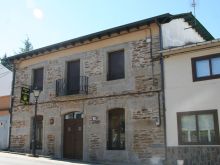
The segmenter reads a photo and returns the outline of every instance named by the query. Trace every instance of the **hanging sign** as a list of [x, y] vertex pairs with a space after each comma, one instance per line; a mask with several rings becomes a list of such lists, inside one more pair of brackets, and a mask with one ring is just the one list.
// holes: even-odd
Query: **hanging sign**
[[30, 89], [25, 87], [21, 87], [21, 97], [20, 102], [24, 104], [24, 105], [28, 105], [29, 104], [30, 90]]

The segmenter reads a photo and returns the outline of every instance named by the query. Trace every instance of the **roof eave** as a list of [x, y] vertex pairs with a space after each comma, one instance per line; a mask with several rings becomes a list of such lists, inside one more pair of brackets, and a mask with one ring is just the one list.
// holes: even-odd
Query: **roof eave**
[[62, 42], [51, 45], [20, 54], [14, 56], [8, 57], [8, 60], [12, 62], [12, 61], [22, 59], [20, 58], [25, 58], [28, 56], [32, 57], [33, 55], [37, 55], [42, 54], [46, 52], [54, 51], [58, 50], [63, 47], [65, 48], [69, 46], [69, 45], [73, 45], [77, 43], [82, 43], [87, 40], [91, 41], [92, 40], [96, 38], [100, 38], [107, 35], [109, 36], [114, 33], [118, 33], [121, 31], [125, 30], [129, 31], [129, 29], [136, 28], [141, 26], [148, 25], [156, 21], [162, 24], [169, 22], [173, 19], [184, 18], [186, 22], [191, 23], [192, 19], [196, 20], [198, 26], [194, 27], [197, 32], [206, 40], [211, 40], [215, 38], [204, 28], [204, 26], [191, 14], [193, 13], [185, 13], [174, 15], [172, 15], [168, 13], [142, 20], [124, 25], [112, 28], [94, 33], [80, 37], [72, 39]]

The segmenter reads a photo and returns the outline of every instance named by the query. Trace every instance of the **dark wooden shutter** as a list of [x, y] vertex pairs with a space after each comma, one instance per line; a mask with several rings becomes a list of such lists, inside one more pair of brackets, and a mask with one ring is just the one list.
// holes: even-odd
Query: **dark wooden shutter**
[[79, 93], [80, 85], [80, 60], [76, 60], [78, 61], [74, 61], [68, 62], [67, 73], [67, 94], [75, 94]]
[[120, 79], [125, 77], [124, 74], [125, 76], [124, 69], [124, 50], [119, 50], [121, 51], [117, 51], [109, 53], [108, 58], [108, 80], [113, 80]]
[[33, 83], [33, 88], [37, 88], [38, 89], [43, 90], [43, 68], [38, 68], [40, 69], [36, 69], [34, 70]]

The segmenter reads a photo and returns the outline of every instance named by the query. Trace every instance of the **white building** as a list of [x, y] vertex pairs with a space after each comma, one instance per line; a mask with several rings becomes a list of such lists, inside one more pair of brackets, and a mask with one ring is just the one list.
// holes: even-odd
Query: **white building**
[[219, 155], [220, 151], [219, 125], [220, 111], [220, 40], [214, 40], [212, 41], [199, 43], [167, 50], [163, 51], [164, 61], [165, 92], [166, 120], [167, 157], [168, 155], [169, 164], [175, 164], [179, 160], [184, 160], [185, 164], [211, 164], [220, 163]]
[[10, 71], [0, 64], [0, 150], [9, 148], [8, 147], [9, 139], [9, 134], [10, 118], [9, 111], [10, 105], [10, 101], [12, 78], [12, 72]]

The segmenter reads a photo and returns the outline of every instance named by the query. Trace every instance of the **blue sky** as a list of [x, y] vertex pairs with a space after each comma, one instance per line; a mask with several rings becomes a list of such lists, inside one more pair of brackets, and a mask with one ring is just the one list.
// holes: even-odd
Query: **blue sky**
[[[23, 46], [22, 41], [28, 36], [35, 49], [41, 47], [74, 38], [80, 36], [95, 32], [117, 26], [166, 13], [176, 14], [193, 11], [191, 6], [192, 0], [152, 0], [154, 1], [146, 0], [18, 0], [0, 0], [0, 58], [5, 53], [12, 55]], [[196, 0], [197, 4], [196, 13], [197, 18], [209, 31], [215, 38], [220, 38], [220, 14], [219, 10], [220, 2], [219, 0]]]

